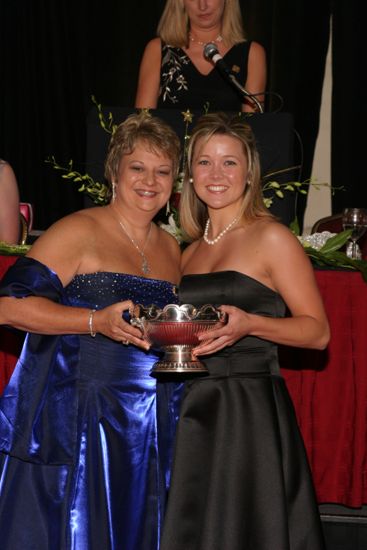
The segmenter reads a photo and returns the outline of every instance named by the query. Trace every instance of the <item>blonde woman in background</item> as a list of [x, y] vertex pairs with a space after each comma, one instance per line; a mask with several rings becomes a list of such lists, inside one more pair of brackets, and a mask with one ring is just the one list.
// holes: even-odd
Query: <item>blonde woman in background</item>
[[243, 96], [216, 70], [213, 63], [204, 57], [203, 50], [206, 43], [214, 43], [227, 66], [240, 84], [251, 94], [257, 94], [258, 101], [262, 102], [266, 84], [266, 57], [264, 48], [258, 43], [246, 40], [243, 28], [239, 0], [167, 0], [157, 31], [158, 37], [150, 41], [146, 46], [141, 63], [135, 106], [139, 108], [150, 108], [203, 109], [207, 105], [210, 111], [255, 111], [257, 106], [252, 102], [243, 100]]

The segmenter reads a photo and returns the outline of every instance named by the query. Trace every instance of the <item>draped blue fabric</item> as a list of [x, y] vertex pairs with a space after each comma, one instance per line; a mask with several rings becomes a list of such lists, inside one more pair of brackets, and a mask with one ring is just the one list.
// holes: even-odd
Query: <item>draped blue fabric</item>
[[[172, 446], [180, 399], [181, 385], [172, 383], [158, 382], [150, 376], [150, 369], [159, 356], [155, 351], [145, 352], [132, 346], [126, 347], [101, 335], [92, 339], [90, 335], [42, 336], [28, 333], [23, 350], [12, 377], [0, 401], [0, 537], [2, 550], [18, 549], [27, 550], [157, 550], [170, 475]], [[107, 272], [77, 275], [65, 289], [56, 274], [34, 259], [21, 258], [8, 272], [3, 280], [0, 295], [18, 298], [31, 295], [42, 296], [66, 305], [99, 309], [120, 300], [130, 299], [145, 305], [156, 304], [160, 307], [177, 301], [171, 283], [124, 274]]]

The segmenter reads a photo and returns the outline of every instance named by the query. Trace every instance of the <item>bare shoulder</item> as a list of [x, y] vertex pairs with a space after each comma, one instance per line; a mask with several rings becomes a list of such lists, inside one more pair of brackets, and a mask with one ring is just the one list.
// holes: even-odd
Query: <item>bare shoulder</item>
[[167, 247], [167, 250], [176, 257], [180, 258], [181, 254], [181, 250], [179, 245], [175, 237], [170, 234], [165, 230], [159, 227], [158, 226], [159, 233], [160, 231], [159, 235], [164, 247]]
[[161, 57], [161, 42], [159, 38], [155, 38], [147, 43], [140, 63], [138, 83], [135, 101], [135, 108], [156, 108], [158, 99], [159, 91]]
[[51, 225], [37, 240], [32, 247], [32, 251], [51, 243], [55, 240], [65, 242], [69, 244], [81, 242], [88, 237], [90, 238], [92, 233], [95, 231], [96, 213], [91, 211], [95, 209], [88, 209], [73, 213], [62, 218]]
[[1, 188], [6, 192], [11, 189], [17, 188], [17, 183], [16, 179], [15, 174], [11, 165], [5, 161], [0, 162], [0, 172]]
[[303, 248], [296, 236], [292, 233], [290, 229], [283, 224], [274, 220], [262, 220], [257, 222], [256, 223], [256, 235], [259, 240], [261, 246], [269, 250], [269, 253], [278, 254], [283, 251], [296, 249], [303, 252]]
[[264, 269], [268, 275], [274, 288], [282, 294], [289, 292], [283, 285], [291, 286], [296, 282], [304, 281], [308, 280], [313, 286], [313, 271], [311, 262], [298, 238], [285, 226], [279, 222], [269, 221], [268, 222], [260, 223], [256, 231], [257, 242]]
[[149, 41], [146, 45], [144, 51], [144, 58], [147, 59], [157, 61], [158, 59], [160, 63], [161, 51], [161, 41], [159, 37], [156, 37]]
[[252, 41], [250, 46], [249, 55], [251, 59], [255, 60], [264, 59], [265, 57], [265, 48], [259, 43], [255, 41]]
[[73, 213], [60, 219], [48, 228], [35, 242], [27, 255], [43, 263], [56, 272], [64, 283], [68, 281], [76, 273], [86, 251], [93, 245], [96, 233], [98, 233], [99, 221], [102, 209], [98, 208], [92, 208]]
[[265, 218], [260, 218], [254, 222], [254, 227], [256, 231], [261, 237], [265, 239], [274, 240], [281, 239], [285, 237], [289, 237], [297, 240], [291, 230], [283, 224], [274, 219], [267, 217]]
[[192, 257], [195, 253], [199, 245], [200, 241], [201, 240], [197, 240], [192, 243], [186, 247], [182, 254], [181, 261], [181, 270], [184, 272], [186, 266]]

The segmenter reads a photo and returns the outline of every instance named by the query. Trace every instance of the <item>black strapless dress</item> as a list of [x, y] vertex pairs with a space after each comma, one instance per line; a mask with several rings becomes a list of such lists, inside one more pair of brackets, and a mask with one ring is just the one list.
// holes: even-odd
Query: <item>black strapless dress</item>
[[[209, 376], [192, 378], [186, 385], [178, 428], [173, 472], [161, 550], [323, 550], [324, 546], [320, 521], [307, 459], [290, 398], [279, 370], [276, 344], [254, 337], [245, 337], [232, 346], [204, 359], [209, 371]], [[284, 317], [285, 305], [280, 295], [252, 278], [237, 272], [226, 272], [184, 276], [180, 289], [180, 302], [198, 304], [209, 303], [234, 305], [251, 313], [273, 317]]]

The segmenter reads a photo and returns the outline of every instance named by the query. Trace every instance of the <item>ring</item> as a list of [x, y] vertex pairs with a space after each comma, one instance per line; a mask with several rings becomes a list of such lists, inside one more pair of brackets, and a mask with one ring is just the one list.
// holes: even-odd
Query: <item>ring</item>
[[122, 344], [126, 346], [130, 345], [129, 344], [129, 342], [126, 338], [126, 340], [122, 340]]

